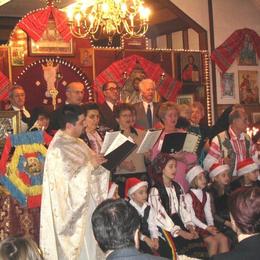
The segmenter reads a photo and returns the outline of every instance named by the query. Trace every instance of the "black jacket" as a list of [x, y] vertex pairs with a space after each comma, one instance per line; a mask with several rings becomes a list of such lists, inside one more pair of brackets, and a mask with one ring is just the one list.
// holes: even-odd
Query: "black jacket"
[[230, 252], [217, 255], [212, 257], [211, 260], [259, 260], [260, 258], [260, 233], [256, 235], [252, 236], [243, 240], [235, 246], [235, 248]]

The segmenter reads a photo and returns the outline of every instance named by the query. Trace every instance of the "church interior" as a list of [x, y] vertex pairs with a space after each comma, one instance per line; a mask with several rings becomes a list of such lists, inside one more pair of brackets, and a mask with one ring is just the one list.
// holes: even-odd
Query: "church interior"
[[[117, 197], [123, 199], [129, 195], [130, 204], [137, 208], [134, 195], [137, 189], [146, 187], [146, 204], [153, 208], [155, 216], [152, 224], [146, 219], [149, 235], [140, 234], [140, 252], [170, 259], [211, 259], [241, 259], [229, 257], [238, 243], [229, 215], [228, 200], [237, 189], [251, 187], [259, 196], [260, 180], [259, 171], [260, 161], [260, 0], [90, 0], [0, 0], [0, 222], [0, 258], [5, 260], [3, 247], [6, 239], [18, 236], [29, 237], [42, 252], [43, 256], [33, 259], [87, 259], [92, 260], [113, 259], [113, 252], [106, 257], [99, 249], [92, 234], [86, 241], [75, 231], [83, 222], [83, 214], [88, 220], [88, 232], [92, 232], [90, 215], [105, 198], [114, 198], [113, 183], [117, 188]], [[153, 196], [156, 189], [160, 204], [172, 225], [176, 225], [177, 206], [170, 206], [179, 200], [178, 207], [182, 204], [174, 183], [181, 187], [185, 210], [189, 207], [200, 223], [193, 221], [194, 231], [190, 230], [180, 215], [181, 229], [195, 236], [191, 239], [160, 222], [162, 210]], [[67, 173], [53, 158], [58, 138], [66, 143], [64, 134], [83, 140], [85, 144], [71, 152], [64, 149], [55, 157], [69, 156], [63, 162], [68, 173], [79, 177], [67, 183]], [[84, 126], [77, 136], [77, 123], [66, 121], [66, 108], [80, 114], [78, 106], [85, 113]], [[90, 163], [105, 170], [96, 180], [82, 178], [80, 170]], [[171, 160], [175, 162], [177, 171], [170, 183], [175, 195], [170, 195], [163, 170]], [[93, 189], [95, 200], [92, 205], [89, 198], [84, 202], [87, 208], [81, 212], [78, 208], [83, 193], [84, 181], [88, 182], [88, 194]], [[205, 196], [210, 196], [211, 206], [204, 202], [204, 222], [196, 212], [194, 199], [202, 204]], [[42, 235], [48, 228], [44, 216], [54, 234], [50, 241], [57, 244], [56, 249], [49, 253], [47, 239]], [[66, 175], [59, 185], [67, 188], [53, 188], [55, 181], [50, 175], [52, 163], [56, 164], [57, 176]], [[75, 229], [73, 244], [65, 234], [67, 228], [57, 231], [59, 224]], [[204, 246], [197, 248], [187, 247], [187, 243], [197, 239], [204, 242]], [[155, 226], [162, 238], [151, 238], [150, 224]], [[202, 189], [196, 181], [202, 170], [206, 184]], [[229, 178], [228, 184], [222, 184], [219, 176], [224, 172], [228, 172]], [[51, 201], [59, 193], [67, 202], [59, 209], [60, 200]], [[112, 149], [112, 142], [121, 138], [127, 138]], [[258, 207], [258, 228], [256, 232], [259, 241], [259, 224], [260, 212]], [[254, 181], [247, 176], [253, 172], [257, 175]], [[218, 251], [213, 249], [212, 242], [219, 243]], [[202, 191], [201, 200], [193, 190]], [[89, 159], [86, 150], [96, 154]], [[218, 253], [227, 254], [225, 258], [218, 258]], [[68, 187], [76, 191], [72, 198]], [[45, 209], [57, 206], [48, 214]], [[66, 205], [72, 210], [70, 214], [65, 211]], [[47, 220], [49, 214], [53, 214], [53, 220]], [[89, 255], [89, 244], [94, 249]], [[161, 174], [155, 173], [160, 165]], [[59, 210], [64, 213], [59, 220]], [[80, 212], [73, 216], [73, 210]], [[66, 253], [65, 246], [71, 247]], [[259, 258], [260, 252], [254, 247]], [[73, 222], [65, 222], [71, 217]], [[77, 183], [81, 179], [82, 187]], [[143, 220], [143, 215], [136, 209]], [[148, 242], [141, 237], [148, 237]], [[51, 206], [46, 205], [48, 199]], [[89, 243], [84, 250], [85, 243]]]

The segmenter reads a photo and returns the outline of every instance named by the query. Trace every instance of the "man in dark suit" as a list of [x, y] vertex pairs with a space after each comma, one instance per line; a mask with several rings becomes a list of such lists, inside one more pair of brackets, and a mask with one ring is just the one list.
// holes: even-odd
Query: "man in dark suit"
[[[66, 93], [65, 91], [66, 99], [65, 104], [78, 105], [81, 105], [84, 97], [84, 85], [80, 82], [70, 82], [66, 87]], [[64, 105], [64, 104], [63, 104], [52, 113], [51, 120], [51, 129], [56, 130], [58, 130], [60, 127], [59, 123], [59, 119], [61, 116], [61, 112]]]
[[10, 89], [9, 93], [10, 107], [8, 110], [20, 111], [21, 115], [21, 132], [26, 132], [30, 123], [30, 113], [25, 107], [25, 99], [26, 97], [25, 92], [22, 86], [18, 86], [18, 85]]
[[159, 103], [153, 102], [155, 94], [156, 87], [154, 81], [150, 79], [144, 79], [139, 83], [139, 87], [140, 93], [142, 100], [142, 102], [139, 102], [133, 105], [136, 111], [136, 127], [139, 128], [144, 129], [155, 128], [159, 121], [159, 119], [157, 116], [157, 112], [159, 108]]
[[113, 113], [114, 107], [119, 101], [119, 88], [116, 82], [112, 81], [109, 81], [103, 85], [102, 90], [105, 98], [105, 102], [99, 105], [100, 117], [100, 125], [111, 129], [115, 129], [118, 128], [118, 124]]
[[134, 207], [129, 203], [123, 199], [114, 200], [110, 199], [102, 202], [94, 211], [92, 217], [92, 226], [95, 238], [100, 248], [105, 252], [107, 256], [106, 260], [126, 260], [124, 259], [133, 260], [162, 260], [167, 258], [158, 257], [147, 254], [140, 253], [137, 249], [139, 246], [139, 233], [140, 219], [138, 213]]

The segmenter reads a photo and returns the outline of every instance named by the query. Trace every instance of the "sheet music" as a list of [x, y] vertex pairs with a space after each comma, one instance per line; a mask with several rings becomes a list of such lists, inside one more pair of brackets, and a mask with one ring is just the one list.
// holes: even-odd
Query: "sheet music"
[[193, 153], [196, 152], [200, 141], [200, 136], [196, 134], [192, 133], [187, 133], [183, 147], [182, 151], [183, 150], [184, 151]]
[[137, 153], [145, 153], [149, 151], [154, 145], [158, 139], [161, 134], [162, 130], [148, 130], [145, 135], [145, 136], [142, 141], [142, 142], [139, 147], [137, 151]]
[[113, 142], [117, 136], [120, 132], [121, 131], [116, 131], [114, 132], [106, 132], [103, 143], [101, 149], [100, 153], [105, 153], [109, 147]]
[[134, 143], [132, 138], [129, 138], [125, 136], [119, 132], [119, 133], [110, 145], [106, 151], [104, 155], [106, 156], [108, 154], [113, 151], [121, 145], [125, 143], [126, 141], [130, 141], [130, 142]]

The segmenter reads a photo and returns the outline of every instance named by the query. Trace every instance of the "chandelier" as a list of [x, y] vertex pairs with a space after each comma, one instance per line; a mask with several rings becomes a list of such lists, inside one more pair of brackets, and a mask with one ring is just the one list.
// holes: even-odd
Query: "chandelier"
[[141, 37], [147, 32], [150, 12], [149, 8], [144, 7], [144, 1], [140, 0], [95, 0], [91, 6], [87, 4], [88, 0], [81, 0], [80, 2], [67, 8], [67, 14], [71, 31], [74, 36], [78, 38], [84, 38], [90, 36], [95, 40], [99, 39], [101, 35], [108, 37], [110, 44], [115, 33], [116, 34], [122, 35], [127, 38], [136, 37]]

